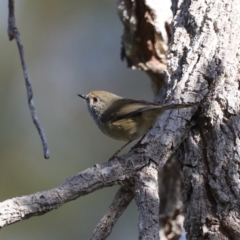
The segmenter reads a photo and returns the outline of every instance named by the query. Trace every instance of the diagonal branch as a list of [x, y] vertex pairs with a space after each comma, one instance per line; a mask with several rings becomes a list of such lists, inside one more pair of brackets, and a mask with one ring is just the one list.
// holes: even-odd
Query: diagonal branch
[[41, 215], [58, 208], [68, 202], [102, 188], [122, 183], [131, 179], [135, 171], [140, 170], [144, 165], [143, 159], [135, 163], [131, 169], [127, 166], [131, 166], [131, 157], [124, 160], [122, 159], [121, 161], [113, 160], [109, 163], [109, 162], [89, 168], [64, 182], [58, 187], [48, 190], [25, 196], [13, 198], [0, 203], [0, 228], [31, 217]]
[[90, 240], [105, 240], [110, 234], [116, 222], [130, 203], [132, 200], [134, 196], [134, 194], [131, 190], [127, 190], [123, 187], [121, 187], [118, 191], [111, 205], [110, 205], [108, 210], [102, 218], [96, 227], [93, 234], [89, 239]]
[[137, 174], [135, 188], [135, 192], [136, 198], [135, 196], [136, 203], [138, 207], [139, 217], [139, 224], [138, 222], [139, 230], [139, 239], [146, 239], [159, 240], [159, 195], [158, 188], [159, 190], [158, 181], [158, 173], [157, 168], [155, 164], [152, 163], [144, 168]]
[[14, 39], [15, 39], [17, 44], [20, 56], [23, 71], [24, 75], [27, 93], [29, 109], [30, 109], [31, 115], [33, 122], [37, 129], [41, 139], [43, 147], [44, 152], [44, 156], [47, 160], [50, 156], [49, 151], [48, 149], [46, 137], [43, 129], [40, 123], [36, 114], [36, 112], [33, 99], [33, 92], [27, 67], [24, 53], [23, 46], [20, 39], [20, 35], [15, 23], [14, 4], [14, 0], [9, 0], [9, 8], [8, 29], [8, 33], [9, 39], [10, 41]]

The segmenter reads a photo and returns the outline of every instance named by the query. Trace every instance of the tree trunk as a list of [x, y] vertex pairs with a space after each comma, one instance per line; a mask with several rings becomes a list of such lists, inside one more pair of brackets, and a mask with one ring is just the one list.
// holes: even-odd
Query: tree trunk
[[239, 144], [240, 128], [238, 112], [239, 112], [239, 59], [240, 39], [238, 35], [240, 19], [240, 6], [238, 1], [224, 1], [219, 0], [202, 2], [196, 1], [186, 1], [178, 3], [179, 9], [175, 17], [173, 27], [175, 31], [173, 38], [172, 50], [170, 54], [174, 60], [182, 63], [176, 72], [172, 64], [171, 70], [180, 78], [188, 71], [189, 85], [193, 84], [201, 86], [205, 84], [207, 93], [204, 98], [196, 116], [196, 124], [191, 130], [181, 149], [180, 158], [183, 166], [184, 184], [184, 209], [185, 221], [184, 226], [187, 233], [187, 239], [240, 239], [240, 196], [239, 165], [240, 161], [239, 156], [240, 148]]
[[[150, 75], [152, 82], [159, 82], [157, 92], [161, 90], [158, 96], [159, 101], [168, 100], [170, 96], [169, 92], [173, 91], [176, 85], [181, 84], [181, 80], [185, 78], [185, 83], [177, 94], [180, 99], [188, 98], [200, 102], [198, 110], [194, 117], [191, 130], [176, 155], [181, 165], [180, 169], [183, 173], [183, 200], [185, 221], [184, 226], [187, 233], [187, 239], [240, 239], [240, 173], [239, 169], [240, 159], [239, 138], [240, 134], [239, 103], [239, 72], [240, 40], [239, 36], [240, 14], [240, 6], [237, 0], [177, 1], [172, 1], [173, 22], [171, 26], [172, 34], [169, 53], [168, 70], [170, 75], [165, 82], [161, 78], [165, 68], [162, 64], [166, 63], [164, 56], [164, 37], [162, 25], [158, 21], [165, 6], [156, 2], [147, 0], [131, 1], [120, 1], [120, 6], [125, 4], [129, 18], [119, 13], [125, 27], [123, 38], [123, 52], [129, 66], [138, 68], [145, 71]], [[178, 164], [172, 160], [161, 173], [162, 181], [160, 188], [161, 196], [160, 217], [161, 233], [162, 239], [178, 239], [181, 226], [181, 207], [180, 194], [181, 188]]]

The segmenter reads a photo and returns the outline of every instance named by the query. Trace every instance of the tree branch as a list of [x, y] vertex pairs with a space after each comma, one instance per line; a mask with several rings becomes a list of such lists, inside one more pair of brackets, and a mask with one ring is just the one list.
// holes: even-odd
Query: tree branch
[[135, 199], [138, 207], [139, 217], [139, 239], [149, 239], [156, 240], [160, 239], [159, 236], [159, 195], [158, 176], [158, 172], [155, 164], [151, 163], [150, 165], [145, 167], [137, 174], [135, 188], [135, 195], [136, 195]]
[[116, 159], [106, 163], [89, 168], [64, 182], [58, 187], [26, 196], [13, 198], [0, 203], [0, 228], [16, 222], [35, 216], [41, 215], [58, 208], [64, 204], [101, 188], [118, 184], [123, 184], [123, 182], [131, 180], [136, 172], [146, 165], [144, 159], [136, 161], [132, 160], [130, 155], [124, 160], [119, 158], [120, 162]]
[[122, 187], [118, 190], [118, 191], [111, 205], [110, 205], [108, 210], [102, 218], [99, 223], [96, 227], [93, 234], [89, 240], [105, 240], [110, 234], [112, 230], [112, 229], [116, 222], [133, 199], [134, 195], [132, 190], [126, 190], [126, 188]]
[[23, 46], [20, 39], [20, 35], [15, 23], [14, 4], [14, 0], [9, 0], [9, 8], [8, 29], [8, 33], [9, 39], [10, 41], [14, 39], [15, 39], [17, 44], [20, 56], [23, 71], [24, 75], [27, 93], [28, 101], [28, 103], [31, 115], [33, 122], [37, 129], [41, 139], [43, 147], [44, 152], [44, 156], [47, 160], [50, 156], [49, 151], [48, 149], [46, 137], [43, 129], [40, 123], [36, 114], [36, 112], [33, 99], [33, 92], [28, 71], [24, 53]]

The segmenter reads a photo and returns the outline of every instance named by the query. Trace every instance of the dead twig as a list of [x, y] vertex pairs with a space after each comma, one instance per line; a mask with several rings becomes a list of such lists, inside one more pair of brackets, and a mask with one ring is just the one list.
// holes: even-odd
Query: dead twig
[[24, 75], [27, 93], [28, 101], [28, 103], [31, 115], [33, 122], [37, 129], [41, 139], [43, 147], [44, 152], [44, 156], [47, 160], [50, 157], [46, 137], [43, 129], [40, 123], [36, 114], [36, 112], [33, 99], [33, 92], [27, 67], [22, 43], [21, 44], [20, 36], [19, 32], [16, 26], [15, 20], [14, 7], [14, 0], [9, 0], [9, 7], [8, 28], [8, 33], [9, 39], [10, 41], [14, 39], [15, 39], [17, 44], [20, 56], [23, 71]]

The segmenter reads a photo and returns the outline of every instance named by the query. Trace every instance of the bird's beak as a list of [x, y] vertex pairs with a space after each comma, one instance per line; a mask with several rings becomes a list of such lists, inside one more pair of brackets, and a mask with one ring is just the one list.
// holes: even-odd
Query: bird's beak
[[78, 96], [84, 99], [85, 100], [86, 100], [86, 96], [84, 95], [78, 94]]

